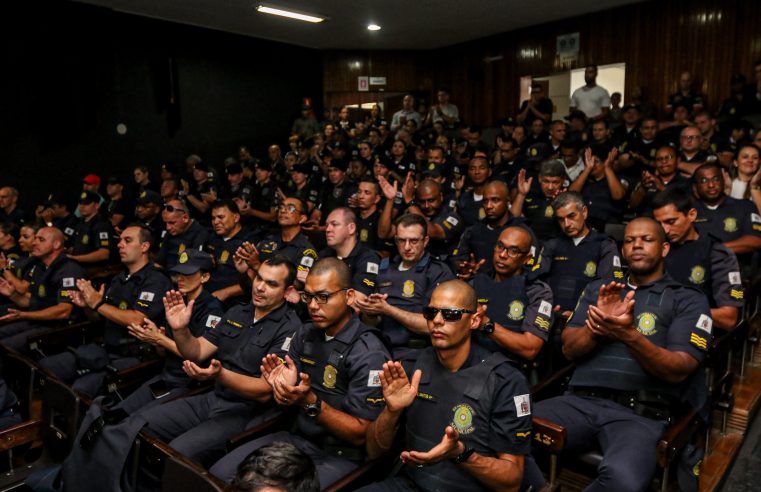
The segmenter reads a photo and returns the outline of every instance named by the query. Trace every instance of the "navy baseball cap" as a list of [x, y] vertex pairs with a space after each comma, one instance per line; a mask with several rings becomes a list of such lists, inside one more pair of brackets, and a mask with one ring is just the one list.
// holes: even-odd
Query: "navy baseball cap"
[[156, 192], [152, 190], [148, 189], [141, 191], [136, 201], [138, 205], [144, 206], [149, 204], [153, 204], [162, 205], [163, 201], [160, 195]]
[[170, 269], [169, 272], [185, 275], [190, 275], [202, 270], [209, 272], [213, 270], [213, 262], [210, 254], [196, 249], [191, 249], [182, 252], [179, 256], [177, 265]]
[[96, 193], [91, 191], [84, 191], [80, 194], [78, 202], [81, 204], [85, 204], [100, 203], [101, 196]]

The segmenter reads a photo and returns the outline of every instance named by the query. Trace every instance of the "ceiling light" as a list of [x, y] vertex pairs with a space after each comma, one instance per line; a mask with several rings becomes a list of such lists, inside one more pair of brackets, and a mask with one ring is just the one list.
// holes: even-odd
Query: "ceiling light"
[[258, 12], [281, 16], [313, 23], [319, 23], [327, 19], [321, 16], [288, 10], [260, 4], [255, 8]]
[[373, 31], [377, 31], [381, 30], [381, 26], [380, 26], [376, 24], [369, 24], [367, 27], [368, 30]]

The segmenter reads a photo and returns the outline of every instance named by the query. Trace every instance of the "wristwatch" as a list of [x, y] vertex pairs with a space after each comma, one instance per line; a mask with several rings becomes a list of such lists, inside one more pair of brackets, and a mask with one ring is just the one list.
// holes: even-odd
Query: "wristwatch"
[[492, 321], [488, 321], [488, 322], [483, 324], [480, 329], [483, 333], [490, 334], [494, 333], [495, 327], [495, 323]]
[[313, 403], [306, 404], [304, 407], [304, 411], [306, 416], [314, 419], [320, 414], [321, 410], [322, 401], [319, 395], [315, 395], [317, 400]]
[[475, 448], [469, 446], [466, 444], [463, 452], [452, 460], [454, 463], [459, 464], [466, 462], [475, 451]]
[[415, 199], [413, 199], [403, 205], [406, 207], [404, 208], [408, 208], [410, 207], [418, 205]]

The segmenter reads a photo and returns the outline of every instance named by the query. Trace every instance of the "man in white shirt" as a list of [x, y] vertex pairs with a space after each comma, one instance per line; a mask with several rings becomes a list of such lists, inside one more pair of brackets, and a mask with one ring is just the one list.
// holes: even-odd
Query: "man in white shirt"
[[570, 112], [578, 109], [584, 112], [591, 122], [606, 119], [608, 115], [611, 103], [608, 91], [604, 88], [596, 84], [596, 80], [598, 73], [598, 69], [596, 65], [587, 65], [584, 76], [586, 84], [573, 92], [570, 102]]
[[393, 114], [392, 120], [390, 128], [392, 132], [394, 132], [406, 124], [407, 121], [414, 120], [416, 124], [416, 128], [421, 128], [422, 124], [422, 119], [421, 114], [414, 110], [414, 105], [415, 101], [413, 96], [407, 93], [402, 100], [403, 107], [402, 109]]

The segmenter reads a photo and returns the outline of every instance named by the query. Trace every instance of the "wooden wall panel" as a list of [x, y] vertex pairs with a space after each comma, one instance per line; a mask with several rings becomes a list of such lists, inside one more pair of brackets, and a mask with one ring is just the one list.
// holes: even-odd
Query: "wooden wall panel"
[[[327, 103], [333, 91], [356, 91], [356, 74], [349, 69], [350, 61], [372, 64], [374, 75], [386, 75], [389, 81], [388, 91], [432, 91], [441, 86], [449, 87], [463, 117], [468, 121], [490, 124], [502, 116], [515, 113], [518, 107], [519, 79], [523, 76], [544, 76], [568, 70], [556, 61], [555, 44], [557, 35], [580, 32], [580, 53], [573, 69], [589, 63], [605, 64], [626, 62], [626, 96], [637, 84], [644, 89], [652, 102], [659, 108], [664, 105], [668, 94], [675, 92], [680, 71], [691, 70], [707, 97], [709, 109], [716, 110], [729, 91], [729, 76], [738, 71], [753, 81], [753, 61], [761, 57], [761, 10], [757, 2], [738, 0], [670, 0], [641, 3], [510, 32], [432, 51], [378, 52], [324, 52], [324, 87]], [[501, 56], [501, 60], [485, 62], [485, 58]]]

